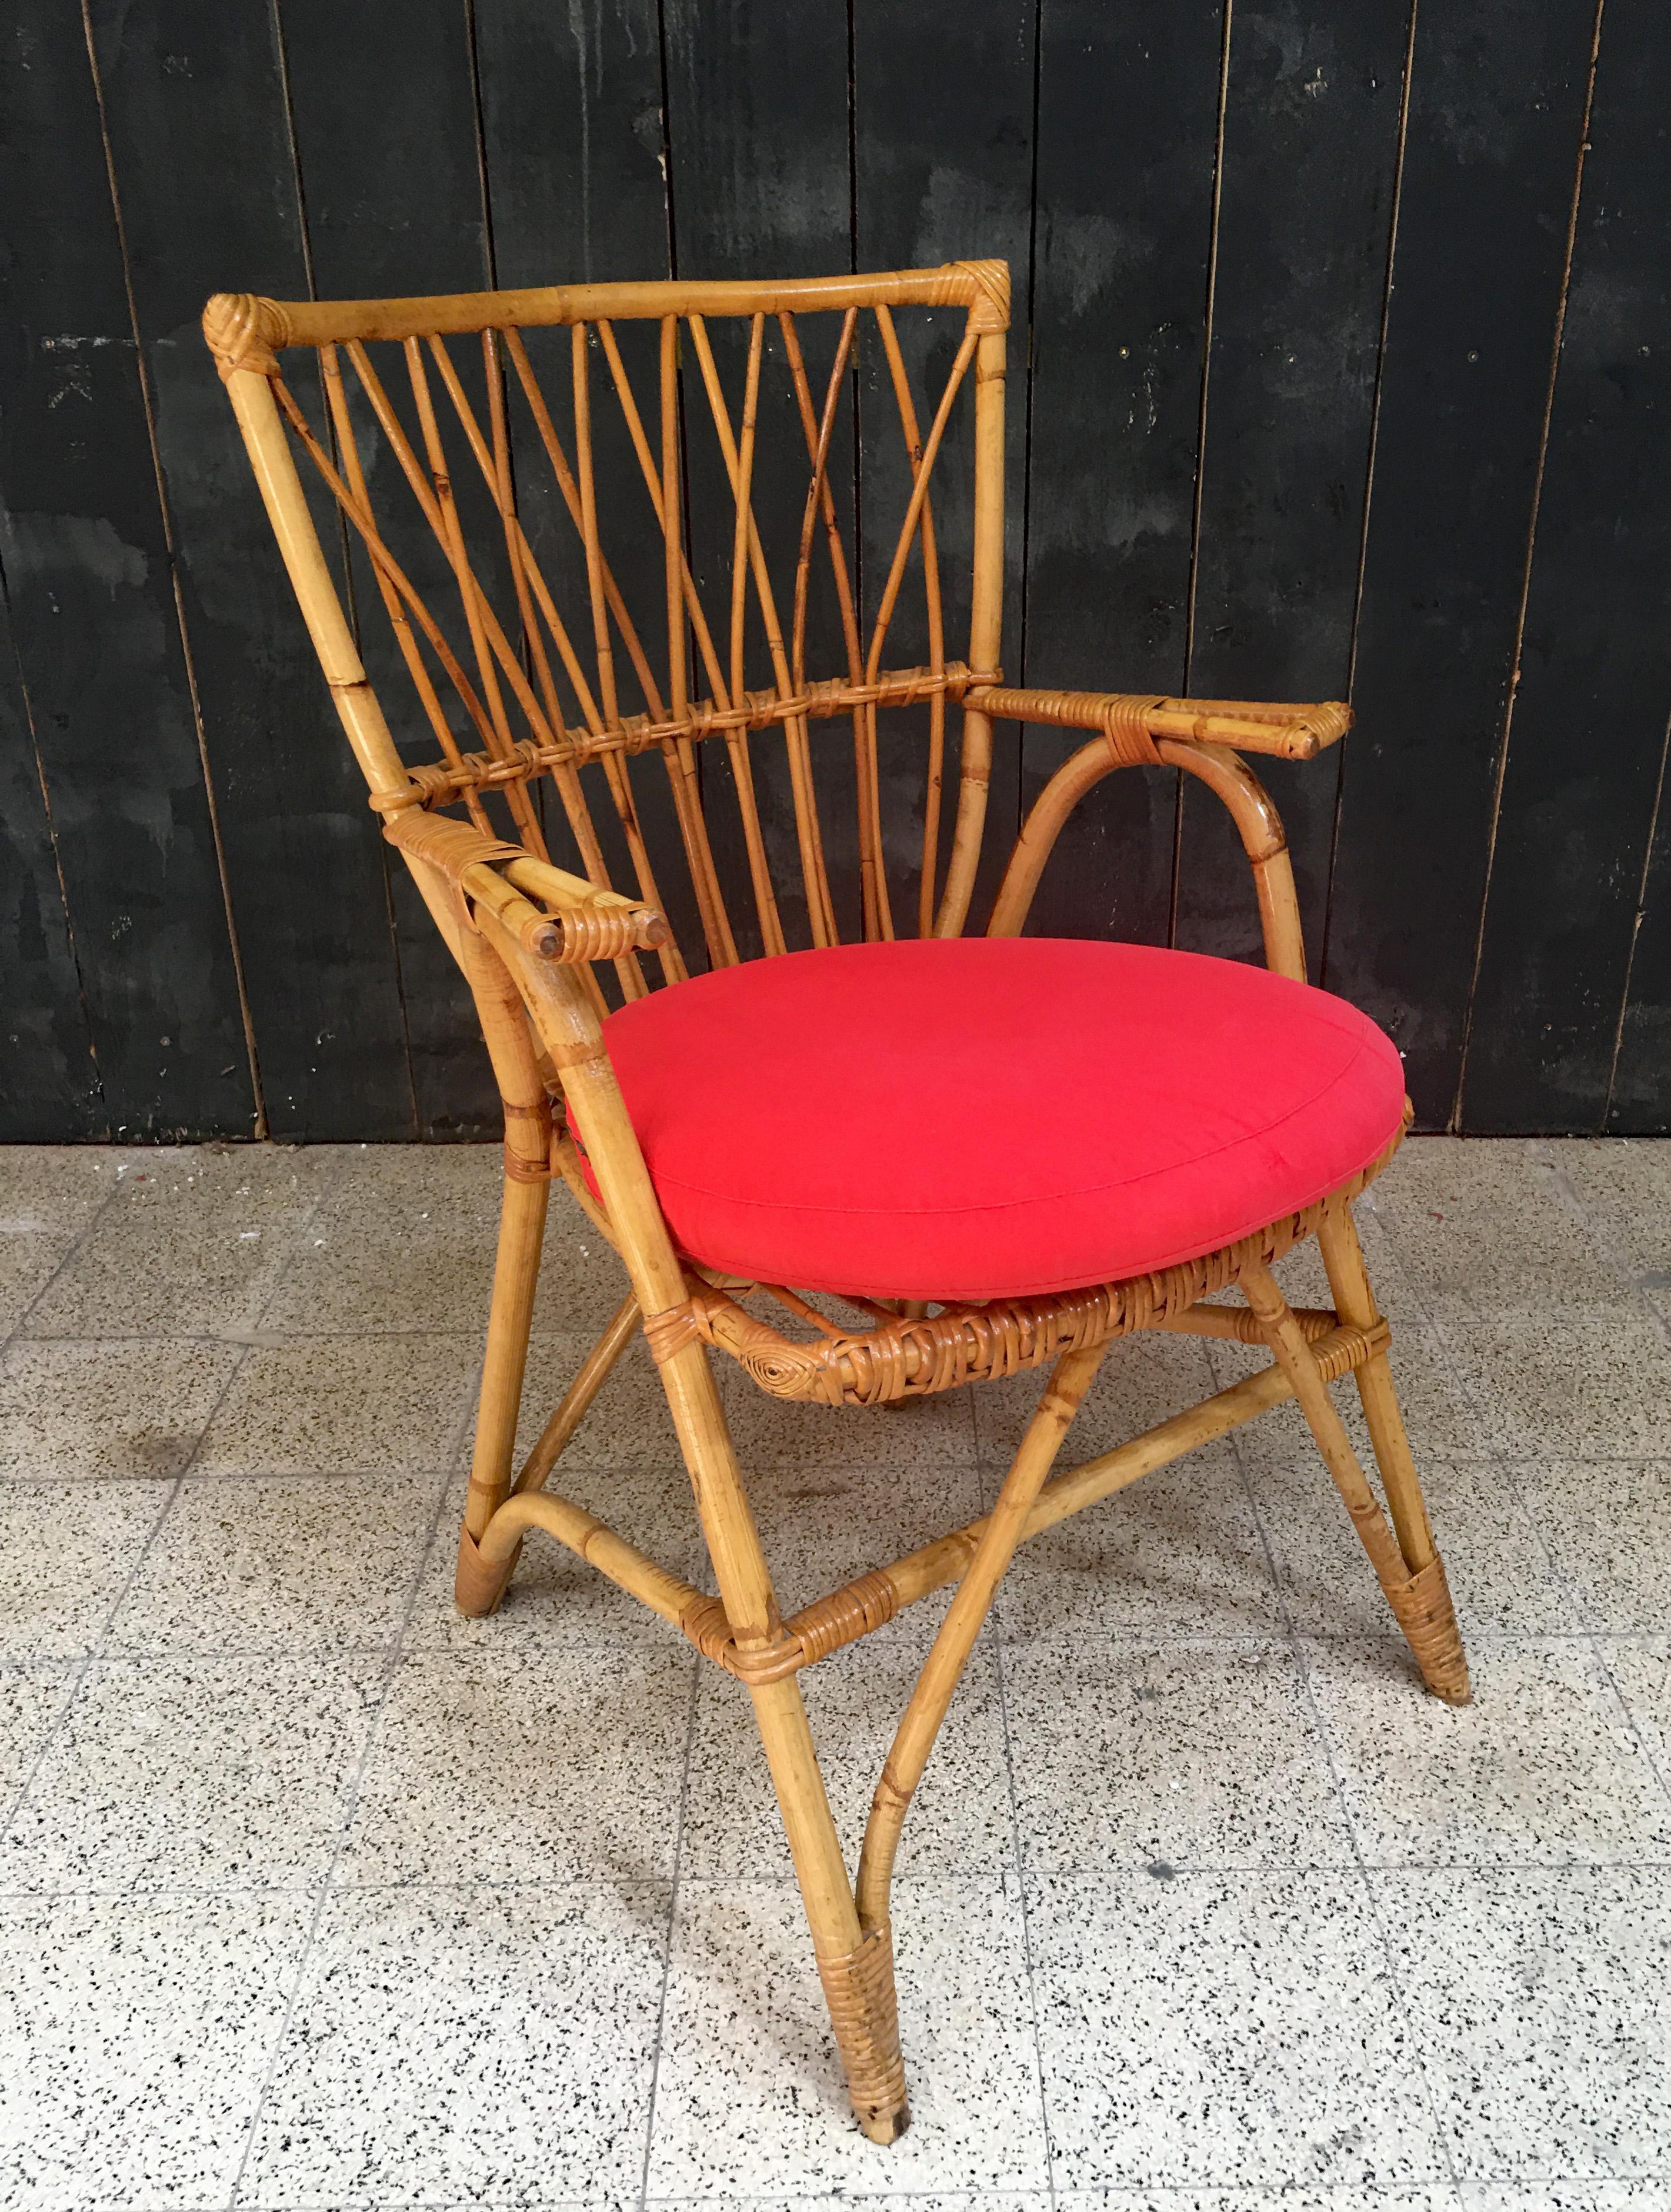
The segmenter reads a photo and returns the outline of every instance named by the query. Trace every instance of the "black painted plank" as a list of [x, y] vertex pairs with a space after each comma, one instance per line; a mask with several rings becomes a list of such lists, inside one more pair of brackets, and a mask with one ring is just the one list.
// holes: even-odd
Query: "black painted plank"
[[1643, 911], [1632, 957], [1627, 993], [1605, 1125], [1607, 1134], [1618, 1135], [1671, 1135], [1671, 810], [1666, 809], [1662, 775], [1657, 829], [1644, 885]]
[[410, 1137], [415, 1120], [380, 853], [368, 832], [363, 784], [339, 730], [197, 324], [204, 299], [217, 289], [303, 296], [307, 283], [279, 58], [268, 13], [190, 0], [95, 0], [91, 14], [140, 330], [156, 401], [158, 437], [173, 524], [182, 598], [220, 816], [270, 1131], [283, 1138]]
[[[1177, 692], [1185, 684], [1188, 605], [1223, 25], [1218, 0], [1145, 10], [1110, 9], [1096, 0], [1046, 0], [1042, 34], [1026, 615], [1026, 681], [1045, 686]], [[1090, 933], [1164, 943], [1170, 929], [1176, 799], [1175, 775], [1153, 771], [1114, 776], [1071, 819], [1040, 887], [1030, 926], [1040, 933]], [[1026, 732], [1023, 786], [1028, 800], [1083, 738], [1034, 728]]]
[[[504, 0], [477, 15], [477, 40], [483, 125], [499, 281], [507, 286], [653, 279], [670, 274], [667, 188], [664, 171], [659, 21], [653, 0], [621, 0], [606, 10], [555, 13], [538, 0]], [[657, 678], [665, 689], [665, 586], [660, 535], [612, 390], [607, 362], [595, 345], [590, 354], [594, 453], [602, 547]], [[580, 540], [518, 397], [512, 403], [519, 503], [533, 549], [588, 669], [592, 665], [591, 611]], [[646, 757], [626, 764], [662, 899], [692, 967], [704, 964], [702, 941], [661, 761]], [[528, 353], [567, 446], [572, 421], [570, 337], [559, 331], [526, 333]], [[659, 441], [658, 343], [651, 329], [623, 323], [616, 332], [638, 405], [653, 441]], [[614, 881], [631, 888], [634, 877], [599, 769], [582, 778]], [[617, 639], [616, 658], [623, 711], [635, 712], [645, 703]], [[547, 789], [544, 811], [554, 853], [569, 843], [559, 800]]]
[[[674, 254], [682, 277], [817, 276], [851, 269], [853, 251], [848, 125], [848, 46], [846, 8], [829, 0], [787, 9], [765, 0], [668, 0], [665, 11]], [[754, 509], [786, 625], [809, 468], [781, 340], [774, 323], [767, 328], [755, 471]], [[700, 372], [688, 345], [683, 368], [692, 568], [723, 658], [728, 629], [733, 511]], [[811, 726], [821, 816], [838, 921], [844, 937], [859, 933], [851, 747], [842, 723]], [[769, 732], [752, 740], [752, 765], [781, 915], [791, 946], [810, 944], [783, 742]], [[704, 800], [741, 950], [759, 950], [730, 769], [717, 744], [703, 746]], [[716, 362], [734, 423], [742, 413], [748, 325], [730, 319], [710, 325]], [[808, 671], [843, 673], [846, 665], [818, 568], [819, 594], [809, 622]], [[811, 384], [820, 392], [833, 356], [836, 318], [805, 317], [800, 327]], [[832, 445], [829, 475], [852, 552], [852, 446], [847, 434]], [[746, 684], [755, 689], [772, 681], [758, 623], [750, 617]]]
[[0, 589], [0, 1142], [50, 1141], [109, 1136], [81, 990], [35, 748], [14, 647], [9, 607]]
[[[1370, 443], [1375, 374], [1386, 279], [1410, 0], [1291, 0], [1291, 5], [1234, 11], [1230, 38], [1188, 689], [1194, 696], [1303, 700], [1343, 697], [1347, 686]], [[1219, 803], [1188, 778], [1182, 800], [1176, 928], [1179, 945], [1222, 955], [1256, 957], [1261, 937], [1240, 846]], [[1320, 963], [1338, 775], [1337, 756], [1298, 768], [1274, 767], [1267, 780], [1289, 832], [1313, 975]]]
[[1377, 1018], [1401, 1046], [1420, 1127], [1443, 1127], [1451, 1115], [1461, 1061], [1501, 735], [1506, 708], [1592, 42], [1595, 0], [1473, 0], [1419, 17], [1381, 392], [1354, 680], [1355, 727], [1346, 745], [1324, 981]]
[[1649, 0], [1612, 0], [1604, 15], [1571, 274], [1537, 523], [1517, 695], [1513, 709], [1463, 1091], [1462, 1126], [1476, 1131], [1583, 1132], [1602, 1127], [1671, 693], [1671, 240], [1664, 217], [1671, 190], [1671, 130], [1663, 98], [1664, 15]]
[[[882, 0], [857, 0], [853, 16], [856, 257], [861, 269], [934, 266], [948, 261], [997, 258], [1009, 262], [1013, 308], [1006, 365], [1006, 526], [1003, 663], [1020, 670], [1036, 25], [1036, 0], [993, 0], [977, 11], [955, 0], [925, 0], [906, 10]], [[861, 352], [860, 450], [866, 608], [872, 617], [911, 490], [892, 386], [878, 342]], [[913, 933], [921, 861], [927, 714], [919, 708], [882, 717], [878, 737], [884, 839], [896, 927]], [[969, 378], [936, 465], [933, 497], [949, 655], [967, 659], [973, 500], [973, 377]], [[962, 313], [902, 313], [896, 323], [924, 434], [964, 331]], [[979, 921], [1018, 829], [1020, 740], [1012, 724], [996, 729], [988, 822], [971, 922]], [[902, 597], [884, 657], [891, 665], [921, 665], [928, 656], [924, 601], [914, 586]], [[955, 817], [957, 716], [949, 715], [940, 869], [942, 884]]]
[[[386, 296], [486, 289], [491, 283], [467, 19], [457, 0], [369, 0], [346, 10], [331, 0], [283, 0], [281, 15], [294, 134], [313, 286], [320, 298]], [[469, 991], [402, 861], [385, 849], [419, 1133], [426, 1137], [492, 1134], [501, 1126], [495, 1086]], [[356, 409], [357, 432], [373, 504], [409, 575], [460, 647], [465, 641], [450, 570], [371, 414]], [[350, 567], [362, 655], [404, 756], [412, 763], [434, 758], [438, 749], [406, 674], [364, 551], [353, 538]], [[443, 394], [437, 397], [459, 506], [469, 524], [473, 559], [503, 617], [507, 612], [500, 530]], [[387, 102], [392, 56], [398, 56], [402, 109], [423, 121], [421, 129], [367, 128]], [[374, 348], [378, 368], [398, 408], [408, 388], [398, 348]], [[467, 339], [453, 344], [480, 412], [478, 349]], [[303, 397], [318, 416], [317, 386], [308, 378]], [[369, 843], [377, 833], [368, 817], [359, 832]], [[415, 438], [417, 425], [408, 404], [404, 418]]]
[[[52, 807], [110, 1130], [118, 1135], [250, 1134], [255, 1110], [225, 908], [182, 650], [94, 91], [76, 13], [31, 2], [12, 16], [0, 94], [0, 200], [13, 216], [0, 312], [0, 529], [18, 654]], [[60, 1015], [71, 1034], [84, 1018], [72, 1001]], [[82, 1133], [79, 1112], [62, 1133]]]

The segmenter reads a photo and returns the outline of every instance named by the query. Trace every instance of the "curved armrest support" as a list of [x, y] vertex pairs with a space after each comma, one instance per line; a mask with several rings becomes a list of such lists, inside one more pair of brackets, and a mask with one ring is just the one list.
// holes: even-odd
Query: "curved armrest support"
[[[1237, 754], [1224, 744], [1160, 736], [1152, 743], [1157, 763], [1176, 766], [1203, 781], [1225, 805], [1233, 817], [1255, 878], [1267, 968], [1301, 982], [1308, 978], [1292, 868], [1279, 816], [1264, 787]], [[987, 935], [1012, 937], [1022, 930], [1046, 861], [1070, 813], [1089, 790], [1118, 767], [1133, 764], [1104, 737], [1079, 748], [1047, 783], [1024, 824], [994, 903]], [[1043, 719], [1028, 709], [1028, 719]]]

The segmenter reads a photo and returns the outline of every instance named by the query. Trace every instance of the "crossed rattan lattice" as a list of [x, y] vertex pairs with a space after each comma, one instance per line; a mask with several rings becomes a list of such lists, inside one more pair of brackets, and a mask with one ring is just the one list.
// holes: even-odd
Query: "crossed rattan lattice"
[[[1018, 934], [1055, 838], [1085, 793], [1115, 768], [1172, 766], [1203, 781], [1230, 809], [1252, 870], [1269, 967], [1305, 979], [1297, 908], [1280, 823], [1241, 751], [1308, 759], [1345, 732], [1344, 708], [1006, 688], [999, 666], [1007, 270], [1000, 262], [820, 281], [583, 286], [414, 300], [292, 304], [221, 295], [204, 319], [303, 613], [372, 799], [471, 988], [505, 1109], [505, 1177], [495, 1281], [457, 1581], [463, 1611], [495, 1608], [529, 1528], [550, 1534], [637, 1596], [749, 1687], [777, 1793], [855, 2112], [867, 2135], [888, 2142], [906, 2121], [888, 1909], [902, 1821], [996, 1587], [1020, 1540], [1293, 1395], [1431, 1688], [1465, 1702], [1467, 1667], [1387, 1364], [1388, 1332], [1367, 1279], [1349, 1205], [1385, 1157], [1319, 1203], [1233, 1245], [1152, 1275], [1054, 1296], [930, 1309], [850, 1299], [869, 1326], [829, 1318], [792, 1286], [720, 1279], [675, 1250], [611, 1068], [601, 1023], [610, 1003], [688, 975], [673, 913], [710, 964], [894, 932], [906, 910], [922, 935], [962, 933], [981, 854], [994, 717], [1092, 732], [1037, 796], [1004, 872], [987, 933]], [[708, 1360], [720, 1348], [773, 1395], [838, 1407], [885, 1404], [1047, 1364], [1051, 1376], [990, 1513], [784, 1619], [779, 1612]], [[659, 1365], [718, 1588], [687, 1584], [545, 1483], [610, 1370], [641, 1325]], [[878, 1781], [856, 1881], [848, 1880], [807, 1725], [798, 1673], [948, 1583], [957, 1585]], [[629, 1293], [519, 1471], [512, 1456], [550, 1182], [556, 1176], [621, 1255]], [[1273, 1364], [1120, 1447], [1047, 1480], [1073, 1413], [1112, 1340], [1151, 1328], [1265, 1344]], [[379, 600], [438, 758], [405, 763], [360, 654], [295, 463], [299, 446], [343, 518], [362, 616]], [[1291, 1310], [1269, 1268], [1295, 1242], [1317, 1237], [1335, 1307]], [[1354, 1375], [1388, 1502], [1383, 1514], [1328, 1393]], [[863, 523], [853, 495], [854, 407], [890, 406], [900, 437], [891, 471], [866, 412]], [[920, 819], [914, 881], [884, 836], [884, 796], [901, 792]], [[285, 381], [280, 353], [315, 348], [323, 404]], [[948, 708], [960, 710], [955, 803], [945, 809]], [[622, 485], [640, 478], [653, 533], [629, 526]], [[420, 527], [403, 559], [388, 517], [403, 501]], [[971, 547], [966, 572], [945, 562], [947, 514]], [[968, 625], [967, 658], [946, 658], [948, 609]], [[586, 610], [584, 649], [559, 610], [570, 592]], [[888, 665], [890, 640], [909, 626], [918, 661]], [[832, 717], [851, 725], [850, 761], [820, 734]], [[808, 365], [814, 327], [828, 339], [821, 392]], [[398, 349], [398, 401], [372, 350]], [[615, 401], [606, 423], [592, 409], [600, 371]], [[570, 1112], [586, 1133], [587, 1176], [567, 1128]], [[920, 415], [912, 368], [938, 388]], [[842, 803], [820, 809], [819, 770]]]

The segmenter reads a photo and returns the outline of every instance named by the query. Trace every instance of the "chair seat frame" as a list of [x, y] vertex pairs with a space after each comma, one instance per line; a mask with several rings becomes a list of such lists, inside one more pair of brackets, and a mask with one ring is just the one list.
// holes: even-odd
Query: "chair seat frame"
[[[827, 282], [573, 287], [410, 301], [286, 303], [222, 295], [204, 319], [303, 613], [375, 807], [471, 989], [505, 1112], [505, 1170], [493, 1297], [456, 1578], [459, 1609], [483, 1616], [500, 1605], [528, 1533], [551, 1536], [646, 1605], [747, 1688], [773, 1778], [854, 2112], [866, 2135], [889, 2142], [908, 2117], [892, 1965], [890, 1884], [902, 1823], [977, 1634], [1019, 1544], [1287, 1400], [1295, 1398], [1429, 1689], [1454, 1705], [1469, 1697], [1467, 1662], [1390, 1374], [1388, 1327], [1370, 1286], [1350, 1207], [1396, 1145], [1322, 1200], [1223, 1249], [1146, 1276], [1048, 1297], [929, 1307], [857, 1297], [833, 1318], [795, 1287], [725, 1279], [676, 1249], [611, 1062], [595, 963], [611, 967], [631, 994], [641, 954], [660, 954], [671, 988], [684, 971], [659, 905], [550, 866], [525, 803], [530, 783], [604, 765], [619, 806], [626, 759], [659, 752], [679, 799], [695, 746], [716, 738], [729, 748], [746, 799], [748, 733], [778, 730], [804, 769], [809, 724], [850, 715], [859, 738], [860, 805], [878, 709], [927, 702], [938, 744], [948, 707], [963, 716], [955, 836], [943, 896], [934, 908], [932, 822], [921, 910], [926, 932], [959, 933], [973, 893], [995, 718], [1090, 732], [1036, 798], [1006, 870], [987, 931], [1018, 935], [1061, 828], [1102, 778], [1124, 768], [1173, 769], [1205, 783], [1230, 811], [1251, 871], [1269, 968], [1303, 982], [1307, 967], [1282, 824], [1243, 753], [1309, 760], [1346, 732], [1346, 708], [1009, 688], [998, 666], [1006, 270], [985, 263]], [[441, 760], [409, 768], [391, 738], [321, 549], [289, 441], [306, 446], [369, 552], [392, 621], [428, 620], [374, 526], [340, 398], [335, 350], [390, 339], [414, 351], [462, 331], [514, 349], [521, 328], [567, 325], [576, 333], [576, 521], [585, 544], [600, 671], [597, 700], [577, 726], [549, 706], [518, 738], [493, 703], [517, 678], [505, 651], [495, 676], [484, 601], [463, 558], [429, 417], [430, 520], [453, 557], [481, 671], [478, 753], [444, 738]], [[945, 659], [934, 601], [931, 665], [892, 672], [852, 652], [846, 679], [809, 680], [799, 659], [800, 610], [829, 433], [800, 391], [814, 474], [801, 550], [795, 646], [769, 691], [744, 689], [739, 610], [750, 572], [767, 608], [748, 487], [763, 318], [840, 311], [846, 349], [860, 307], [886, 313], [914, 304], [963, 309], [968, 324], [952, 384], [972, 367], [975, 395], [974, 562], [969, 659]], [[769, 1395], [835, 1408], [887, 1407], [1038, 1366], [1049, 1376], [989, 1512], [785, 1617], [781, 1612], [710, 1361], [728, 1355]], [[671, 683], [637, 715], [621, 712], [606, 651], [611, 618], [628, 635], [598, 538], [585, 416], [585, 331], [632, 315], [662, 322], [664, 471], [638, 441], [667, 547]], [[667, 395], [680, 316], [751, 318], [749, 400], [726, 449], [738, 514], [731, 681], [710, 653], [711, 696], [692, 700], [683, 678], [685, 628], [698, 618], [676, 514], [679, 450]], [[615, 1364], [641, 1331], [656, 1363], [712, 1565], [714, 1589], [686, 1583], [548, 1483]], [[807, 1721], [799, 1674], [946, 1586], [954, 1589], [878, 1780], [856, 1875], [845, 1864]], [[624, 1298], [520, 1468], [513, 1462], [552, 1182], [561, 1181], [623, 1264]], [[1075, 1412], [1116, 1339], [1156, 1329], [1265, 1346], [1271, 1364], [1106, 1453], [1053, 1473]], [[340, 453], [334, 462], [284, 387], [277, 356], [294, 345], [319, 346]], [[935, 556], [927, 486], [951, 391], [923, 440], [901, 389], [914, 487], [906, 533], [932, 576]], [[1291, 1310], [1271, 1270], [1298, 1243], [1317, 1239], [1334, 1307]], [[1352, 1376], [1385, 1497], [1376, 1497], [1329, 1392]], [[507, 495], [501, 501], [525, 623], [531, 622], [528, 547]], [[866, 934], [886, 934], [878, 846], [867, 847]], [[811, 913], [822, 860], [795, 788]], [[483, 809], [494, 792], [511, 802], [520, 843], [496, 836]], [[483, 474], [508, 481], [498, 415]], [[711, 896], [702, 909], [711, 951], [728, 941]], [[699, 895], [704, 840], [690, 842]]]

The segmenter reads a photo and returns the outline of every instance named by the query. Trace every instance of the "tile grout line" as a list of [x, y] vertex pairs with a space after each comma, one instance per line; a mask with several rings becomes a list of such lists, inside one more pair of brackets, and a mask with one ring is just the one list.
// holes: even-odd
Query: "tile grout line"
[[1385, 1969], [1399, 2002], [1400, 2025], [1415, 2047], [1418, 2073], [1435, 2150], [1449, 2190], [1461, 2203], [1461, 2185], [1434, 2083], [1428, 2071], [1422, 2042], [1411, 2011], [1409, 1996], [1399, 1971], [1392, 1935], [1362, 1844], [1334, 1746], [1316, 1695], [1308, 1653], [1298, 1632], [1256, 1491], [1243, 1449], [1243, 1431], [1235, 1430], [1229, 1438], [1281, 1613], [1304, 1705], [1317, 1741], [1337, 1809], [1344, 1823], [1360, 1891], [1368, 1904], [1368, 1918], [1378, 1942]]
[[[117, 1616], [129, 1596], [175, 1503], [182, 1483], [248, 1353], [234, 1363], [221, 1389], [204, 1419], [185, 1465], [167, 1479], [167, 1492], [129, 1572], [112, 1601], [96, 1637], [75, 1666], [65, 1696], [19, 1789], [6, 1808], [4, 1831], [8, 1832], [23, 1812], [48, 1756], [64, 1737], [92, 1667], [104, 1655]], [[18, 1341], [30, 1313], [89, 1242], [95, 1229], [113, 1206], [123, 1185], [119, 1164], [112, 1188], [50, 1278], [27, 1305], [5, 1348]], [[105, 1340], [82, 1339], [95, 1343]]]
[[[249, 2122], [228, 2196], [228, 2212], [243, 2203], [243, 2185], [259, 2125], [318, 1945], [318, 1936], [326, 1910], [338, 1894], [334, 1879], [354, 1825], [364, 1783], [375, 1753], [380, 1748], [383, 1727], [394, 1681], [406, 1657], [406, 1638], [422, 1589], [431, 1547], [448, 1503], [447, 1485], [441, 1483], [424, 1540], [416, 1549], [416, 1559], [400, 1624], [384, 1656], [379, 1692], [368, 1720], [364, 1740], [345, 1787], [335, 1844], [318, 1881], [311, 1915], [295, 1960], [294, 1976], [252, 2106]], [[453, 1456], [456, 1461], [458, 1435], [467, 1413], [455, 1428]], [[389, 1892], [406, 1886], [387, 1885]]]
[[[1505, 1445], [1494, 1444], [1485, 1404], [1455, 1356], [1427, 1302], [1425, 1284], [1413, 1264], [1405, 1262], [1393, 1225], [1382, 1223], [1447, 1374], [1480, 1422], [1488, 1456], [1518, 1506], [1546, 1565], [1552, 1586], [1565, 1598], [1580, 1628], [1573, 1640], [1586, 1643], [1619, 1716], [1662, 1796], [1671, 1802], [1671, 1782], [1641, 1729], [1601, 1646], [1603, 1639], [1582, 1589], [1566, 1572], [1546, 1537], [1542, 1521], [1519, 1480], [1516, 1455]], [[1548, 1139], [1519, 1139], [1522, 1155], [1544, 1170], [1544, 1178], [1567, 1217], [1589, 1240], [1595, 1252], [1631, 1289], [1640, 1306], [1653, 1310], [1619, 1256], [1595, 1229], [1573, 1187], [1560, 1170]], [[1617, 1463], [1642, 1464], [1633, 1455]], [[1587, 1456], [1583, 1455], [1550, 1455], [1557, 1464], [1562, 1456]]]
[[[365, 1781], [375, 1753], [380, 1748], [383, 1729], [395, 1680], [407, 1656], [408, 1638], [435, 1539], [452, 1498], [452, 1485], [459, 1472], [464, 1443], [473, 1427], [480, 1386], [478, 1369], [477, 1385], [455, 1419], [428, 1529], [419, 1547], [398, 1630], [391, 1640], [384, 1659], [380, 1693], [368, 1719], [365, 1737], [345, 1789], [335, 1846], [319, 1878], [313, 1911], [295, 1957], [294, 1978], [251, 2108], [250, 2119], [228, 2196], [228, 2212], [243, 2202], [244, 2184], [259, 2125], [318, 1945], [319, 1934], [326, 1910], [337, 1894], [334, 1879], [353, 1827]], [[263, 1319], [279, 1294], [291, 1262], [285, 1262], [261, 1311]], [[323, 1190], [301, 1234], [310, 1230], [326, 1194]]]
[[[1558, 1197], [1596, 1250], [1629, 1290], [1639, 1315], [1645, 1314], [1671, 1348], [1671, 1325], [1644, 1292], [1638, 1277], [1627, 1265], [1622, 1252], [1596, 1223], [1548, 1140], [1533, 1140], [1540, 1151]], [[1590, 1626], [1589, 1641], [1594, 1661], [1601, 1672], [1616, 1707], [1668, 1803], [1671, 1805], [1671, 1778], [1620, 1687], [1616, 1674], [1586, 1607], [1578, 1607]], [[1579, 1595], [1575, 1583], [1573, 1591], [1576, 1606]]]
[[1056, 2164], [1042, 2049], [1039, 1989], [1034, 1963], [1029, 1898], [1029, 1869], [1023, 1841], [1015, 1771], [1006, 1659], [1006, 1640], [996, 1620], [991, 1622], [1001, 1733], [1020, 1917], [1024, 1969], [1029, 1994], [1036, 2077], [1037, 2083], [1044, 2152], [1046, 2187], [1052, 2207], [1057, 2203]]
[[675, 1819], [674, 1846], [667, 1906], [665, 1945], [652, 2052], [650, 2080], [646, 2107], [643, 2155], [637, 2199], [639, 2212], [643, 2212], [651, 2200], [649, 2191], [667, 2002], [674, 1947], [678, 1929], [678, 1908], [686, 1818], [702, 1677], [694, 1654], [690, 1663], [690, 1691], [679, 1789]]

